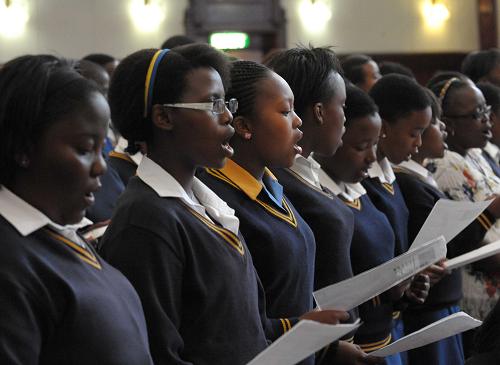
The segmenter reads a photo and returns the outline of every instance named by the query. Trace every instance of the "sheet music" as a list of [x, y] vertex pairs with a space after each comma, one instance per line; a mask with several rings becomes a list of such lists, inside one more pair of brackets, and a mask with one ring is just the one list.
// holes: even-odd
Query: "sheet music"
[[324, 309], [350, 310], [355, 307], [382, 293], [412, 276], [438, 261], [446, 256], [446, 243], [444, 237], [441, 236], [411, 251], [405, 253], [383, 264], [341, 282], [326, 287], [314, 292], [313, 295], [319, 308]]
[[487, 244], [477, 249], [456, 257], [445, 262], [446, 268], [450, 270], [463, 266], [467, 264], [475, 262], [487, 257], [500, 253], [500, 240]]
[[478, 202], [456, 201], [445, 199], [440, 199], [434, 206], [431, 212], [410, 247], [411, 250], [436, 237], [440, 236], [444, 236], [447, 243], [471, 223], [491, 204], [492, 200]]
[[[431, 324], [398, 340], [387, 346], [373, 352], [370, 355], [383, 357], [392, 355], [401, 352], [424, 346], [426, 345], [471, 329], [480, 326], [482, 322], [469, 316], [469, 315], [463, 312], [458, 312]], [[425, 358], [421, 360], [425, 363]]]
[[306, 358], [327, 345], [339, 339], [358, 328], [361, 324], [359, 318], [355, 323], [351, 324], [328, 325], [313, 321], [307, 320], [302, 320], [289, 331], [272, 343], [269, 347], [259, 354], [250, 362], [246, 365], [292, 365], [297, 363]]

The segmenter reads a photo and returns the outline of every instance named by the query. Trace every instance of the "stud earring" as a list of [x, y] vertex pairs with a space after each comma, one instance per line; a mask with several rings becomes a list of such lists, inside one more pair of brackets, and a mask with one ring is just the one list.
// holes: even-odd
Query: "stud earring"
[[29, 166], [29, 162], [30, 162], [27, 156], [23, 155], [20, 160], [19, 163], [20, 166], [24, 168], [27, 168]]
[[381, 136], [381, 138], [385, 139], [387, 137], [385, 133], [384, 132]]

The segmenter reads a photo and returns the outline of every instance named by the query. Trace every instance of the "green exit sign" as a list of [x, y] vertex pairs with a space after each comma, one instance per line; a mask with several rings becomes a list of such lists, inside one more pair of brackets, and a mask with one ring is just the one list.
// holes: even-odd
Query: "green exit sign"
[[212, 33], [209, 38], [209, 44], [216, 48], [225, 50], [244, 49], [249, 47], [250, 41], [248, 34], [240, 32], [221, 32], [219, 33]]

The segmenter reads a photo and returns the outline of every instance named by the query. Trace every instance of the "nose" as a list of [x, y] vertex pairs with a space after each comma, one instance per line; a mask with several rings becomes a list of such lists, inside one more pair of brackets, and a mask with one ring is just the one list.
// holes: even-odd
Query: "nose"
[[302, 126], [302, 121], [300, 117], [294, 112], [296, 111], [292, 111], [294, 116], [292, 124], [293, 128], [298, 128]]
[[418, 146], [419, 148], [422, 144], [422, 135], [423, 134], [419, 133], [415, 141], [414, 147], [415, 145], [415, 150], [418, 151]]
[[226, 106], [223, 113], [221, 114], [220, 115], [220, 119], [222, 123], [222, 124], [227, 125], [231, 123], [233, 119], [233, 115], [232, 114]]
[[97, 153], [93, 164], [91, 172], [93, 177], [96, 177], [101, 176], [105, 173], [107, 169], [107, 165], [105, 161], [105, 159], [102, 153]]
[[369, 149], [365, 158], [365, 160], [368, 164], [372, 165], [371, 164], [376, 161], [376, 146], [373, 146], [373, 147]]

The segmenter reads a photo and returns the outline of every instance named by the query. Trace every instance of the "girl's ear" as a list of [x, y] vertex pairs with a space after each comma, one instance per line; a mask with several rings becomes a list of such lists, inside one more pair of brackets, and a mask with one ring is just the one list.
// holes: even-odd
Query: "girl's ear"
[[151, 118], [154, 126], [160, 129], [168, 131], [172, 130], [174, 128], [174, 124], [172, 123], [171, 112], [166, 108], [159, 104], [155, 104], [152, 108], [151, 114]]
[[455, 124], [454, 120], [450, 118], [442, 117], [442, 121], [444, 122], [446, 127], [446, 131], [447, 131], [449, 136], [454, 136], [455, 134]]
[[322, 125], [324, 121], [323, 116], [323, 104], [320, 102], [313, 104], [313, 114], [316, 121], [319, 125]]
[[245, 140], [249, 140], [252, 138], [252, 134], [253, 130], [250, 120], [242, 116], [238, 116], [233, 119], [232, 124], [235, 130], [235, 134], [239, 136], [241, 139]]

